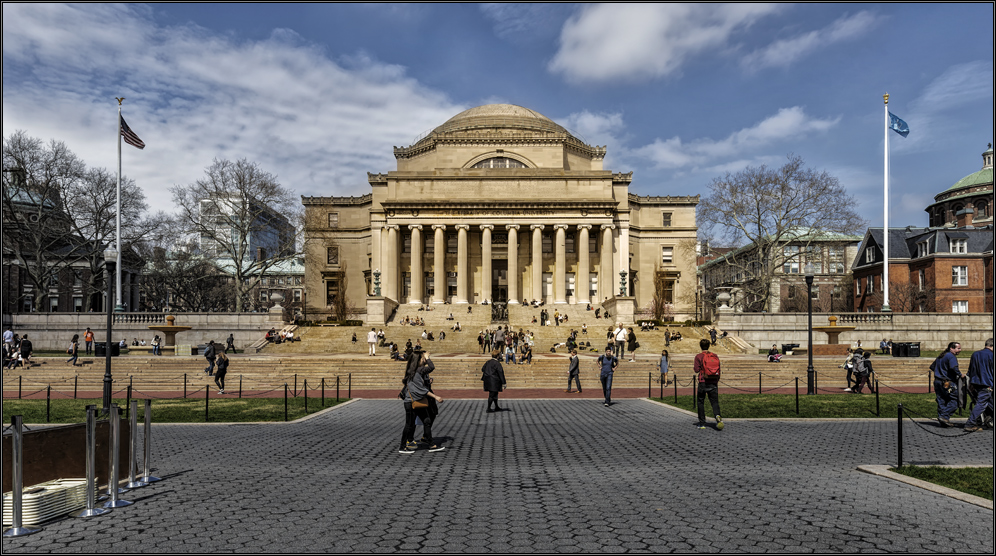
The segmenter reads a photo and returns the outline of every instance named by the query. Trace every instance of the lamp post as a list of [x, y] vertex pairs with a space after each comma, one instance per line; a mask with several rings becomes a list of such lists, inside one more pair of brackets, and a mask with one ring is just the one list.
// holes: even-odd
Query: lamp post
[[106, 309], [107, 314], [106, 329], [105, 356], [105, 372], [103, 380], [103, 411], [105, 415], [109, 415], [111, 400], [112, 377], [111, 370], [112, 324], [112, 315], [115, 309], [113, 301], [114, 297], [115, 267], [116, 267], [118, 252], [114, 249], [106, 249], [104, 253], [107, 286]]
[[620, 271], [619, 276], [620, 274], [620, 296], [626, 296], [627, 290], [626, 285], [626, 281], [627, 271]]
[[807, 395], [813, 395], [816, 393], [814, 384], [815, 374], [813, 363], [813, 336], [812, 313], [812, 287], [814, 279], [814, 268], [812, 263], [807, 262], [804, 269], [807, 288], [808, 316], [808, 347], [807, 352], [808, 356], [807, 379]]
[[379, 268], [374, 270], [373, 274], [374, 276], [374, 297], [381, 297], [381, 284], [380, 279], [381, 273]]

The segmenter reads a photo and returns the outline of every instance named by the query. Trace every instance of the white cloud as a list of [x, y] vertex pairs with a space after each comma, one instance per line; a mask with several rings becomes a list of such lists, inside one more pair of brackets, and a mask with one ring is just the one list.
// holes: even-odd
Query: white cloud
[[561, 32], [560, 47], [547, 68], [575, 82], [597, 82], [617, 79], [636, 80], [666, 77], [679, 71], [689, 58], [701, 53], [725, 48], [734, 33], [748, 27], [759, 19], [780, 9], [776, 4], [620, 4], [587, 5], [565, 23]]
[[359, 52], [337, 60], [289, 30], [277, 28], [267, 40], [249, 41], [215, 34], [194, 25], [159, 27], [146, 7], [126, 5], [3, 4], [3, 135], [22, 128], [36, 138], [62, 140], [91, 166], [116, 167], [115, 96], [125, 96], [124, 113], [131, 127], [148, 145], [141, 153], [125, 145], [124, 171], [145, 189], [151, 205], [159, 209], [173, 206], [168, 187], [197, 180], [213, 158], [250, 158], [278, 177], [283, 184], [305, 195], [362, 194], [369, 191], [365, 173], [394, 169], [393, 145], [408, 145], [416, 135], [434, 127], [465, 108], [406, 75], [404, 67], [382, 63]]
[[674, 137], [664, 140], [658, 138], [653, 143], [636, 149], [634, 153], [653, 162], [657, 168], [678, 168], [706, 165], [710, 167], [720, 167], [725, 164], [721, 159], [739, 156], [775, 143], [807, 134], [824, 132], [837, 125], [842, 118], [818, 119], [807, 116], [801, 106], [782, 109], [752, 127], [741, 129], [720, 140], [699, 139], [685, 144], [680, 137]]
[[742, 67], [752, 71], [767, 67], [785, 67], [821, 48], [865, 34], [881, 22], [884, 18], [867, 11], [862, 11], [852, 15], [846, 15], [838, 19], [823, 29], [812, 31], [787, 39], [778, 40], [764, 48], [755, 51], [742, 58]]
[[556, 37], [556, 31], [573, 8], [568, 4], [495, 3], [484, 3], [479, 6], [481, 12], [494, 22], [494, 32], [499, 38], [515, 42], [527, 42], [531, 40]]

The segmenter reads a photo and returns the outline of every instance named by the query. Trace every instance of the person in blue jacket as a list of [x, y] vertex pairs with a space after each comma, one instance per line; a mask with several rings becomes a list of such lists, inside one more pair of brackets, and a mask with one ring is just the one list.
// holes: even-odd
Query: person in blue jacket
[[965, 431], [970, 432], [978, 431], [984, 428], [992, 429], [994, 370], [994, 338], [990, 338], [986, 341], [984, 350], [976, 351], [971, 358], [969, 368], [969, 388], [974, 393], [975, 405], [966, 424]]
[[958, 409], [958, 381], [962, 375], [959, 369], [957, 355], [962, 349], [959, 342], [950, 342], [946, 350], [929, 366], [933, 372], [934, 379], [933, 383], [937, 406], [938, 421], [942, 427], [951, 427], [950, 416]]

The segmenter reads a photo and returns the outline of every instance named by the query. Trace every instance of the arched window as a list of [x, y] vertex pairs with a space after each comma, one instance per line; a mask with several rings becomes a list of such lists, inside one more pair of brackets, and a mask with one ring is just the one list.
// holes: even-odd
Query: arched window
[[494, 157], [479, 162], [473, 165], [472, 168], [526, 168], [525, 164], [515, 159], [504, 157]]
[[989, 216], [988, 211], [988, 202], [985, 200], [980, 200], [976, 202], [975, 206], [977, 213], [974, 218], [979, 219]]

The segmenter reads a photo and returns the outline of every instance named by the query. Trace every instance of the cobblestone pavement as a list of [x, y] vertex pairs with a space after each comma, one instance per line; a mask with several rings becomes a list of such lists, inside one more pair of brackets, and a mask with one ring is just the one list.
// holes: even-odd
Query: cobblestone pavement
[[[154, 426], [155, 466], [165, 481], [121, 496], [136, 503], [99, 518], [59, 520], [33, 536], [3, 540], [3, 552], [423, 552], [498, 551], [521, 552], [825, 552], [829, 551], [974, 552], [992, 545], [993, 511], [855, 470], [860, 465], [896, 463], [896, 422], [888, 420], [802, 422], [729, 420], [724, 431], [696, 429], [693, 417], [645, 400], [623, 400], [608, 408], [592, 400], [510, 400], [504, 413], [485, 414], [485, 401], [448, 400], [433, 431], [448, 446], [444, 452], [396, 453], [404, 418], [400, 401], [360, 400], [294, 424], [164, 425]], [[907, 425], [906, 459], [918, 464], [993, 464], [993, 434], [988, 431], [946, 439]], [[926, 426], [928, 430], [954, 436], [962, 431]]]

